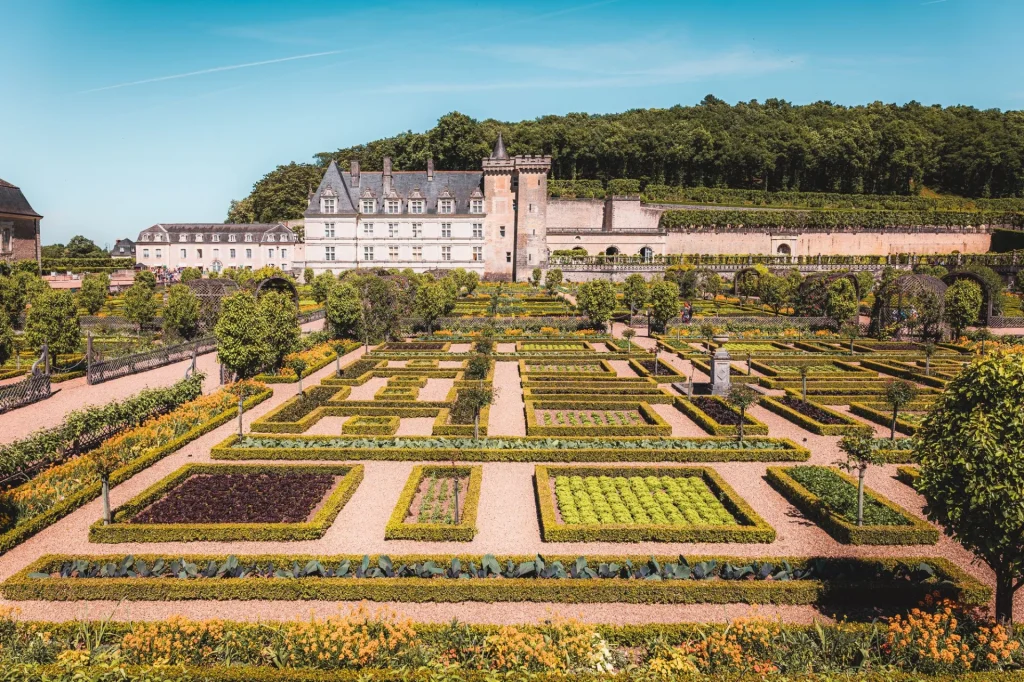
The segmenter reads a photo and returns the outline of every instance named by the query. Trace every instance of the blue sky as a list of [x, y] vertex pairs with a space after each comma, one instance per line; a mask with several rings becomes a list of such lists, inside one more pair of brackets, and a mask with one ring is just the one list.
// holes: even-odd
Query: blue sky
[[780, 97], [800, 104], [824, 99], [848, 105], [879, 101], [969, 104], [981, 108], [1024, 109], [1024, 57], [1014, 43], [1024, 19], [1023, 0], [746, 1], [716, 0], [661, 2], [563, 0], [506, 2], [243, 2], [216, 0], [185, 2], [0, 0], [0, 87], [0, 177], [22, 188], [43, 220], [43, 243], [63, 242], [80, 232], [103, 244], [158, 222], [223, 221], [230, 199], [244, 196], [254, 182], [275, 165], [406, 130], [423, 131], [445, 113], [456, 109], [474, 117], [513, 120], [578, 111], [598, 113], [696, 103], [709, 92], [729, 102]]

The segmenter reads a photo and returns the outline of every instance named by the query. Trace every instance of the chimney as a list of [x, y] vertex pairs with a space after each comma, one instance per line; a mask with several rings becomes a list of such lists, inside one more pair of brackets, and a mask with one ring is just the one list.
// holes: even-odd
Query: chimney
[[351, 160], [350, 163], [351, 187], [359, 187], [360, 183], [360, 164], [358, 160]]
[[434, 173], [434, 162], [432, 158], [428, 158], [427, 163], [427, 181], [433, 181]]
[[383, 193], [386, 194], [390, 193], [392, 186], [392, 162], [390, 157], [383, 157], [383, 176], [382, 180], [383, 186]]

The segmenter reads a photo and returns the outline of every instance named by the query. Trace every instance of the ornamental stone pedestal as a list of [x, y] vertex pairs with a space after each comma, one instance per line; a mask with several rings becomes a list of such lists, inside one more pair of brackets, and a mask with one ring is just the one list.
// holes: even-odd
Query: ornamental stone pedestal
[[[722, 396], [729, 393], [731, 386], [731, 357], [724, 345], [720, 345], [718, 349], [712, 354], [711, 361], [711, 394]], [[727, 337], [719, 338], [715, 337], [715, 341], [724, 344], [728, 339]]]

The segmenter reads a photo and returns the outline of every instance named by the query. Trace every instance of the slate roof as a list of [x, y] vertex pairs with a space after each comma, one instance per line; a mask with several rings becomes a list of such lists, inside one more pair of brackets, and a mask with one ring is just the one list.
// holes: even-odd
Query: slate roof
[[[468, 214], [470, 197], [482, 186], [483, 171], [434, 171], [433, 180], [427, 180], [427, 171], [394, 171], [392, 175], [392, 189], [403, 202], [402, 206], [403, 214], [408, 212], [407, 200], [417, 188], [426, 201], [426, 214], [436, 214], [438, 198], [447, 188], [456, 200], [455, 214]], [[360, 172], [358, 187], [352, 187], [351, 172], [341, 172], [333, 160], [325, 172], [319, 187], [309, 200], [306, 215], [320, 215], [320, 197], [329, 186], [337, 197], [336, 214], [358, 214], [359, 199], [369, 190], [377, 200], [378, 213], [384, 214], [381, 200], [384, 196], [384, 172]]]
[[[161, 223], [142, 230], [136, 242], [143, 242], [142, 235], [146, 233], [160, 232], [175, 235], [182, 233], [189, 234], [210, 234], [249, 233], [258, 234], [277, 233], [286, 232], [292, 236], [289, 241], [298, 241], [294, 236], [294, 232], [282, 223], [264, 224], [201, 223]], [[173, 242], [179, 241], [176, 237], [169, 240]]]
[[1, 179], [0, 180], [0, 214], [6, 214], [30, 217], [33, 218], [41, 218], [42, 216], [35, 212], [19, 188]]

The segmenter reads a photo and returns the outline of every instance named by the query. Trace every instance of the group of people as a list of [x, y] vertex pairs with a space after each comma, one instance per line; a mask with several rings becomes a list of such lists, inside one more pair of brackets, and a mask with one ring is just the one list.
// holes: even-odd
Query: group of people
[[681, 312], [681, 323], [686, 324], [690, 322], [693, 316], [693, 305], [688, 301], [683, 304]]

